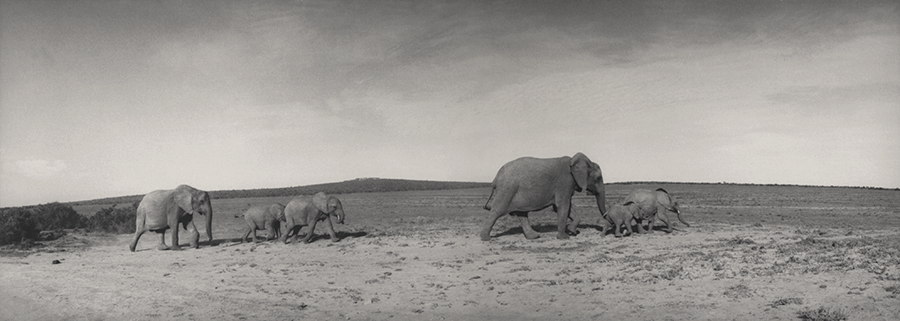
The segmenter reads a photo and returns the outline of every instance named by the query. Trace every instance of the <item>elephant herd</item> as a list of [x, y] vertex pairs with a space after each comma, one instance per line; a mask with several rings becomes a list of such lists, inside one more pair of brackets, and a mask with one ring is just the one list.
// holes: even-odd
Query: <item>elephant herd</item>
[[[690, 227], [681, 217], [677, 201], [663, 189], [633, 191], [622, 203], [606, 207], [604, 182], [600, 167], [581, 152], [571, 157], [547, 158], [522, 157], [509, 162], [502, 166], [493, 180], [491, 193], [484, 208], [490, 212], [480, 232], [480, 239], [489, 241], [492, 227], [500, 217], [507, 214], [518, 217], [525, 237], [531, 240], [539, 236], [529, 222], [528, 213], [551, 207], [557, 214], [557, 239], [565, 239], [578, 234], [577, 227], [580, 221], [571, 216], [572, 197], [574, 193], [583, 191], [594, 197], [605, 223], [600, 234], [605, 236], [607, 228], [613, 228], [616, 237], [622, 236], [622, 226], [629, 235], [633, 219], [639, 233], [644, 233], [643, 221], [648, 221], [648, 232], [652, 232], [657, 217], [665, 223], [667, 233], [672, 231], [667, 212], [673, 212], [682, 223]], [[202, 215], [208, 240], [212, 243], [212, 208], [208, 193], [186, 185], [181, 185], [171, 190], [158, 190], [145, 195], [137, 208], [136, 231], [129, 248], [133, 253], [142, 234], [150, 230], [160, 235], [159, 250], [179, 249], [177, 230], [171, 233], [171, 247], [165, 244], [165, 230], [177, 228], [179, 224], [190, 233], [190, 247], [199, 247], [199, 232], [193, 221], [194, 215]], [[302, 241], [309, 243], [318, 222], [325, 222], [331, 241], [338, 241], [331, 219], [332, 215], [339, 224], [343, 224], [345, 215], [339, 198], [321, 193], [294, 197], [287, 205], [276, 204], [252, 206], [241, 215], [247, 223], [247, 231], [242, 238], [243, 243], [252, 232], [255, 242], [257, 230], [267, 230], [266, 240], [275, 239], [285, 243], [296, 243], [301, 227], [310, 226]], [[285, 224], [285, 232], [281, 233], [281, 223]]]

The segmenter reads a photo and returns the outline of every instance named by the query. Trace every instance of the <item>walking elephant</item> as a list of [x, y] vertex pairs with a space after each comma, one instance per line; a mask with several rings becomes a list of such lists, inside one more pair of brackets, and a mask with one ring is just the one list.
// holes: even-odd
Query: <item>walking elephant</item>
[[606, 235], [606, 227], [613, 228], [616, 237], [622, 237], [621, 227], [624, 225], [625, 232], [630, 235], [632, 231], [631, 226], [632, 219], [642, 220], [640, 207], [633, 202], [626, 202], [628, 203], [612, 205], [604, 217], [607, 224], [601, 227], [601, 237]]
[[674, 212], [679, 220], [688, 227], [691, 226], [682, 219], [677, 200], [664, 189], [659, 188], [654, 191], [640, 189], [634, 191], [626, 197], [625, 202], [632, 202], [638, 205], [641, 212], [640, 219], [635, 217], [639, 234], [644, 232], [642, 220], [649, 220], [647, 232], [652, 233], [655, 223], [656, 216], [666, 224], [666, 232], [671, 234], [672, 230], [667, 212]]
[[327, 229], [333, 243], [339, 241], [332, 223], [331, 216], [336, 217], [337, 223], [344, 224], [345, 215], [340, 200], [333, 196], [328, 196], [323, 191], [311, 196], [300, 196], [293, 198], [286, 206], [284, 212], [286, 228], [280, 239], [286, 244], [288, 240], [287, 237], [292, 237], [291, 242], [296, 243], [300, 231], [303, 226], [309, 226], [308, 232], [302, 241], [309, 244], [313, 235], [317, 222], [322, 221], [327, 222]]
[[[136, 232], [129, 248], [133, 253], [142, 234], [148, 231], [152, 231], [160, 234], [159, 250], [180, 250], [177, 227], [180, 223], [190, 234], [190, 247], [199, 248], [199, 234], [193, 219], [196, 213], [205, 217], [204, 223], [209, 242], [212, 242], [212, 230], [211, 226], [213, 213], [209, 196], [207, 192], [199, 190], [187, 185], [181, 185], [171, 190], [157, 190], [149, 193], [143, 197], [136, 211]], [[171, 248], [165, 244], [165, 230], [172, 228], [171, 243]]]
[[266, 237], [266, 241], [280, 238], [281, 232], [280, 221], [285, 221], [285, 206], [278, 203], [268, 205], [259, 205], [253, 206], [248, 209], [241, 215], [248, 225], [248, 229], [241, 239], [241, 242], [248, 242], [247, 238], [252, 233], [254, 242], [257, 242], [257, 238], [256, 231], [265, 229], [267, 232]]
[[[509, 162], [502, 166], [492, 182], [492, 192], [484, 208], [490, 211], [479, 236], [484, 242], [491, 238], [490, 232], [499, 217], [508, 214], [519, 217], [523, 232], [527, 239], [534, 239], [539, 237], [538, 233], [531, 228], [527, 213], [551, 207], [557, 214], [557, 239], [568, 239], [570, 234], [577, 234], [578, 220], [571, 218], [571, 199], [575, 191], [586, 190], [588, 194], [594, 196], [601, 214], [605, 214], [605, 188], [600, 167], [581, 152], [572, 157], [544, 158], [522, 157]], [[567, 224], [569, 219], [574, 222]]]

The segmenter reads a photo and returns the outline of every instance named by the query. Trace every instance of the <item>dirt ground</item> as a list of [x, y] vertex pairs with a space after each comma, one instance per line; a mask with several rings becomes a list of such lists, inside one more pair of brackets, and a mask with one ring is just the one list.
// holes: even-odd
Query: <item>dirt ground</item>
[[[796, 320], [800, 311], [822, 307], [845, 314], [849, 320], [900, 320], [900, 233], [896, 225], [876, 228], [854, 226], [851, 219], [863, 214], [844, 209], [852, 223], [829, 227], [810, 227], [799, 224], [714, 222], [707, 216], [722, 209], [683, 205], [690, 228], [678, 223], [676, 231], [622, 237], [601, 236], [595, 221], [586, 220], [579, 235], [568, 240], [557, 240], [551, 213], [533, 213], [541, 239], [526, 240], [512, 218], [502, 218], [494, 228], [494, 239], [484, 243], [476, 236], [485, 212], [471, 205], [484, 200], [480, 194], [471, 196], [471, 204], [456, 204], [434, 195], [423, 196], [420, 207], [410, 203], [351, 208], [352, 195], [344, 201], [348, 224], [337, 226], [341, 240], [333, 243], [320, 229], [311, 244], [239, 243], [240, 219], [231, 218], [240, 210], [221, 201], [214, 244], [180, 251], [155, 251], [156, 235], [145, 233], [135, 253], [127, 251], [131, 235], [106, 236], [75, 231], [59, 239], [43, 242], [37, 250], [0, 252], [0, 320], [296, 320], [313, 318], [327, 320], [588, 320]], [[884, 222], [896, 224], [896, 211], [868, 211]], [[583, 218], [599, 214], [580, 207]]]

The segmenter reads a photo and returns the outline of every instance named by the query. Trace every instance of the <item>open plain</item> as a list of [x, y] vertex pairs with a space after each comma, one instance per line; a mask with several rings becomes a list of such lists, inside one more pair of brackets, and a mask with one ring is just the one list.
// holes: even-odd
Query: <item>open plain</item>
[[484, 243], [476, 235], [487, 213], [482, 207], [490, 192], [489, 188], [340, 195], [346, 214], [346, 225], [336, 225], [340, 242], [332, 242], [320, 225], [311, 244], [239, 243], [245, 222], [235, 216], [251, 205], [287, 201], [291, 198], [213, 199], [215, 240], [196, 249], [156, 251], [157, 235], [145, 233], [134, 253], [127, 251], [132, 235], [100, 235], [75, 231], [27, 250], [6, 249], [0, 253], [0, 320], [301, 320], [547, 320], [792, 320], [816, 314], [851, 320], [900, 320], [900, 191], [851, 188], [701, 184], [628, 185], [611, 183], [607, 188], [607, 203], [620, 203], [632, 189], [663, 187], [678, 199], [689, 228], [677, 222], [673, 233], [634, 234], [620, 238], [599, 235], [601, 220], [592, 199], [582, 195], [575, 198], [574, 215], [582, 219], [579, 236], [557, 241], [554, 214], [548, 210], [530, 214], [541, 239], [525, 240], [516, 220], [504, 216], [493, 229], [493, 240]]

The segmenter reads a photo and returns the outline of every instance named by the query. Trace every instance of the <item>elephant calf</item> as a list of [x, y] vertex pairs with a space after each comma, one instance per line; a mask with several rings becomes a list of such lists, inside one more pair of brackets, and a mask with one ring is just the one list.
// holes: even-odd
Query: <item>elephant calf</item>
[[678, 201], [664, 189], [659, 188], [654, 191], [639, 189], [634, 191], [626, 197], [625, 202], [633, 202], [639, 205], [642, 220], [635, 217], [639, 233], [644, 233], [642, 219], [649, 220], [647, 232], [652, 234], [655, 223], [657, 217], [666, 224], [665, 232], [672, 233], [668, 212], [676, 213], [677, 219], [690, 228], [690, 225], [682, 219]]
[[291, 200], [287, 205], [285, 209], [286, 230], [282, 235], [281, 240], [287, 244], [287, 238], [293, 233], [291, 242], [296, 244], [298, 235], [302, 227], [308, 225], [309, 229], [306, 235], [303, 239], [304, 243], [309, 243], [313, 235], [317, 222], [322, 221], [327, 222], [327, 229], [332, 241], [335, 242], [339, 241], [332, 225], [331, 216], [335, 216], [339, 224], [344, 224], [344, 219], [345, 215], [340, 200], [333, 196], [328, 196], [323, 192], [319, 192], [312, 196], [299, 196]]
[[248, 230], [242, 238], [241, 242], [248, 242], [247, 238], [252, 232], [254, 242], [257, 242], [257, 238], [256, 231], [265, 229], [267, 232], [266, 237], [266, 241], [279, 238], [281, 233], [280, 225], [279, 221], [285, 221], [285, 206], [278, 203], [270, 205], [261, 205], [253, 206], [246, 210], [242, 216], [245, 220], [248, 226]]
[[606, 236], [606, 228], [613, 228], [616, 237], [623, 237], [621, 229], [623, 225], [627, 235], [631, 235], [631, 222], [634, 217], [639, 223], [641, 219], [641, 210], [639, 206], [633, 202], [627, 202], [627, 203], [619, 205], [620, 204], [612, 205], [604, 217], [607, 223], [607, 224], [601, 227], [601, 236]]

